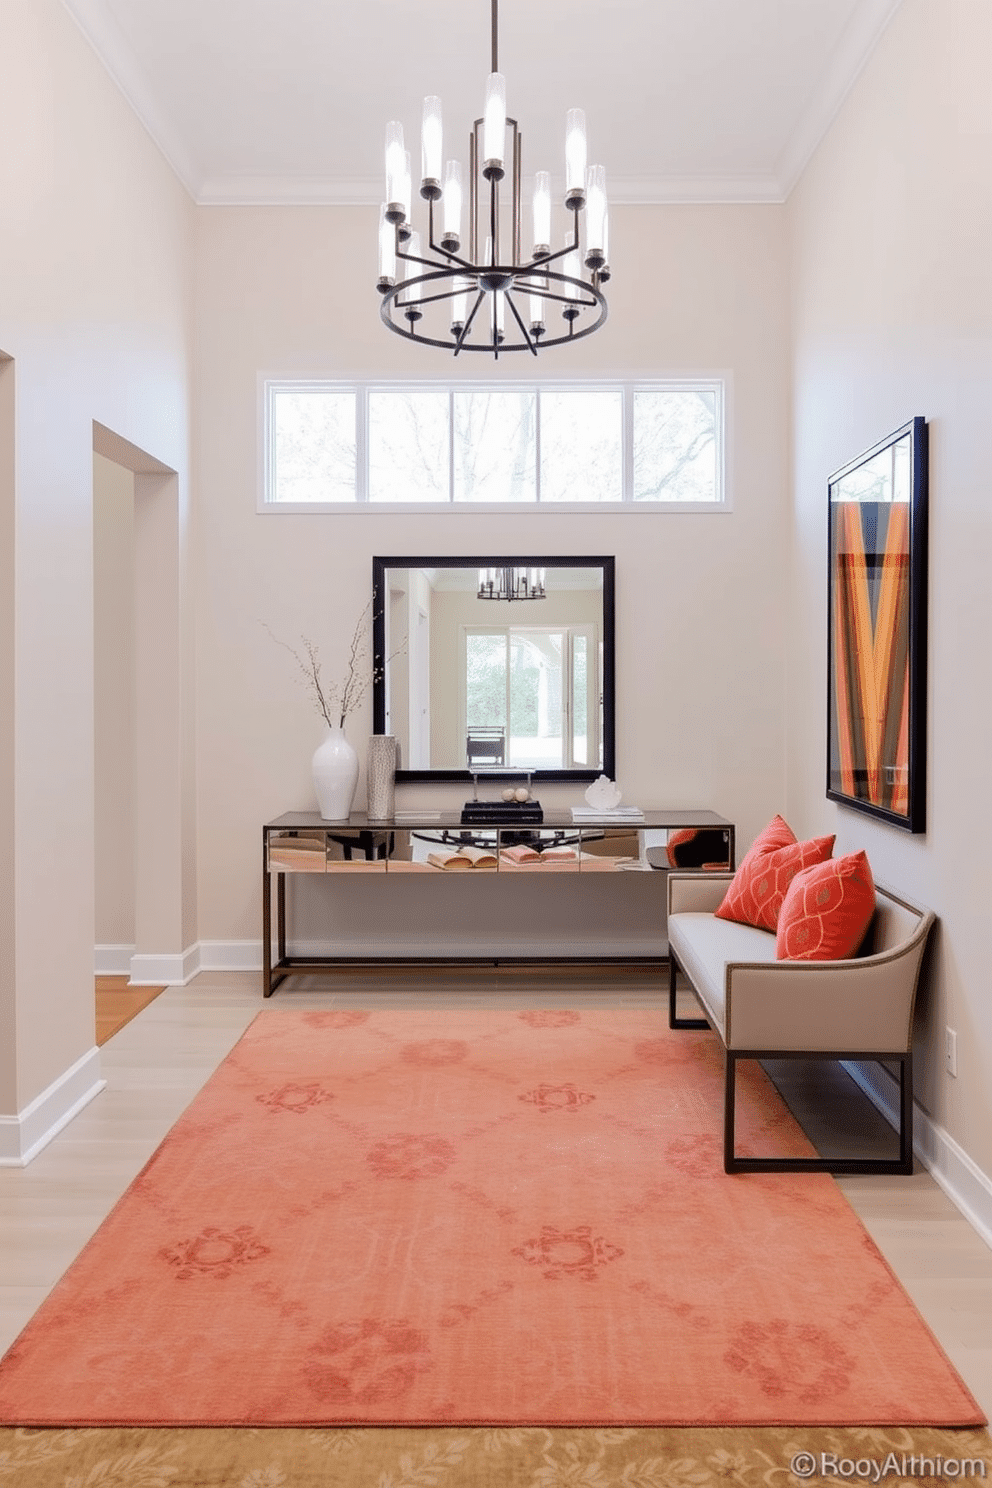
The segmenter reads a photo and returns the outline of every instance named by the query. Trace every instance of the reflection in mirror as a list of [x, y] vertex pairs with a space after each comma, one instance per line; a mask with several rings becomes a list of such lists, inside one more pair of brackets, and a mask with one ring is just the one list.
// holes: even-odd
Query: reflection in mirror
[[489, 557], [373, 558], [375, 680], [373, 702], [375, 732], [395, 734], [399, 749], [398, 779], [462, 778], [470, 772], [529, 773], [537, 778], [588, 779], [614, 772], [613, 683], [613, 557], [499, 558]]

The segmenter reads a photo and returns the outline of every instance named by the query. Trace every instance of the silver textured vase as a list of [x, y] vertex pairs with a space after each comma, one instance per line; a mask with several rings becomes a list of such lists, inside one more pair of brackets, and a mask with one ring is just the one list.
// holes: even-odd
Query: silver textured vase
[[395, 775], [397, 759], [397, 741], [394, 735], [372, 735], [369, 740], [366, 777], [367, 783], [367, 815], [370, 820], [387, 820], [393, 816], [395, 801]]

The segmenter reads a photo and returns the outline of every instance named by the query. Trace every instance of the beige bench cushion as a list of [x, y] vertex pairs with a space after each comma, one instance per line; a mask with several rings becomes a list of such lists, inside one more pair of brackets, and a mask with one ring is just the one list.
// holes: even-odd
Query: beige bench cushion
[[727, 963], [776, 963], [776, 936], [769, 931], [716, 918], [712, 913], [689, 911], [670, 916], [668, 924], [669, 944], [681, 966], [692, 983], [711, 1022], [725, 1041], [725, 1013], [726, 969]]

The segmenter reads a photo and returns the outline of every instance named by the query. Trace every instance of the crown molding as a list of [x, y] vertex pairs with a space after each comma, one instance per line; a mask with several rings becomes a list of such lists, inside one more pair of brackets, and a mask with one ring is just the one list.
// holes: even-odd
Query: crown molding
[[[378, 208], [382, 200], [382, 181], [377, 178], [347, 178], [262, 176], [254, 177], [218, 176], [204, 180], [195, 198], [199, 206], [365, 206]], [[752, 176], [645, 178], [611, 176], [609, 183], [610, 202], [617, 205], [781, 203], [786, 198], [779, 179], [769, 175]]]
[[792, 192], [868, 62], [887, 27], [903, 0], [862, 0], [833, 52], [823, 80], [811, 97], [780, 159], [777, 173], [784, 200]]
[[135, 60], [133, 53], [103, 0], [62, 0], [64, 7], [94, 51], [97, 57], [191, 198], [197, 200], [201, 176], [184, 142], [169, 119], [159, 109], [145, 75]]

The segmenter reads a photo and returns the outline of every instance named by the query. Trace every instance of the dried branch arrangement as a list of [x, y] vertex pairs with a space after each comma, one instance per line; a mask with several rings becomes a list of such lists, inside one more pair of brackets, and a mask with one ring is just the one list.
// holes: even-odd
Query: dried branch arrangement
[[[279, 639], [265, 626], [272, 639], [292, 655], [298, 667], [301, 681], [310, 694], [316, 708], [330, 728], [343, 727], [347, 718], [355, 709], [373, 682], [382, 677], [384, 668], [373, 665], [371, 634], [373, 610], [375, 599], [374, 594], [359, 617], [351, 639], [345, 676], [342, 682], [326, 682], [323, 677], [321, 657], [317, 646], [309, 637], [301, 636], [302, 651]], [[405, 650], [406, 640], [386, 661]]]

